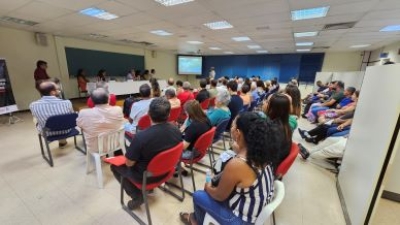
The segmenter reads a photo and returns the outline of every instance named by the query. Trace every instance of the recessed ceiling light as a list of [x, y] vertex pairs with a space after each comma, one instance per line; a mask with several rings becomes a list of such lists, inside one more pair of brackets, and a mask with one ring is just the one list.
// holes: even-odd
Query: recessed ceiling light
[[266, 50], [257, 50], [257, 53], [268, 53], [268, 51]]
[[389, 25], [391, 26], [387, 26], [381, 29], [380, 31], [383, 32], [400, 31], [400, 25]]
[[90, 7], [92, 8], [87, 8], [80, 11], [81, 14], [88, 16], [93, 17], [104, 20], [110, 20], [118, 18], [118, 16], [114, 14], [112, 14], [102, 9], [101, 9], [94, 7]]
[[250, 49], [259, 49], [262, 47], [258, 45], [248, 45], [247, 47]]
[[353, 45], [349, 47], [351, 48], [363, 48], [368, 47], [371, 45], [369, 44], [361, 44], [357, 45]]
[[298, 42], [297, 41], [296, 46], [311, 46], [315, 43], [311, 42]]
[[39, 24], [38, 22], [31, 21], [17, 18], [13, 17], [5, 16], [1, 17], [0, 16], [0, 21], [16, 23], [21, 25], [25, 25], [32, 26]]
[[310, 19], [321, 18], [326, 16], [329, 9], [329, 6], [325, 6], [327, 7], [323, 7], [311, 8], [307, 9], [295, 10], [291, 12], [292, 16], [292, 20], [295, 21], [299, 20]]
[[316, 31], [312, 32], [298, 32], [294, 33], [294, 37], [298, 38], [301, 37], [310, 37], [317, 36], [318, 34], [318, 32]]
[[230, 51], [226, 51], [223, 53], [228, 54], [234, 54], [234, 52]]
[[221, 48], [217, 47], [209, 47], [210, 50], [221, 50]]
[[225, 29], [233, 28], [233, 26], [229, 23], [226, 21], [218, 21], [216, 22], [206, 23], [203, 25], [209, 28], [214, 30]]
[[241, 37], [233, 37], [232, 40], [239, 42], [245, 41], [249, 41], [252, 40], [248, 37], [245, 36]]
[[308, 52], [312, 50], [310, 49], [298, 49], [295, 51], [300, 52]]
[[161, 36], [168, 36], [173, 35], [173, 34], [163, 30], [152, 30], [154, 31], [150, 31], [150, 33], [155, 34]]
[[197, 45], [203, 44], [203, 42], [197, 41], [187, 41], [187, 43]]
[[195, 0], [154, 0], [157, 2], [165, 6], [173, 6], [175, 5], [191, 2]]

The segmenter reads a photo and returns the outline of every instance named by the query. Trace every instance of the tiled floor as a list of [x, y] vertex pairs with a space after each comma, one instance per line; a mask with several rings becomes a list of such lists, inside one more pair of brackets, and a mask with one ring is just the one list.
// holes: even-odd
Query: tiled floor
[[400, 203], [382, 198], [380, 201], [374, 217], [372, 221], [371, 225], [389, 225], [400, 224], [400, 213], [399, 215], [400, 209]]
[[[58, 149], [56, 145], [52, 145], [55, 167], [51, 168], [41, 157], [38, 139], [29, 113], [22, 113], [17, 115], [22, 117], [25, 121], [9, 126], [0, 124], [0, 149], [1, 153], [0, 166], [0, 224], [127, 224], [137, 224], [126, 212], [122, 210], [119, 201], [119, 185], [113, 178], [108, 166], [104, 165], [105, 189], [97, 189], [95, 174], [85, 175], [85, 155], [73, 149], [73, 140], [69, 141], [68, 148], [62, 150]], [[297, 159], [290, 171], [284, 178], [286, 189], [286, 195], [282, 204], [276, 212], [277, 225], [320, 225], [340, 225], [345, 224], [335, 185], [335, 175], [313, 164]], [[152, 215], [154, 224], [180, 224], [178, 216], [179, 211], [193, 211], [192, 198], [188, 195], [182, 203], [157, 189], [154, 197], [150, 197]], [[205, 179], [204, 175], [196, 173], [197, 187], [201, 189]], [[300, 126], [307, 129], [308, 122], [300, 121]], [[190, 187], [190, 179], [185, 179], [186, 186]], [[294, 140], [300, 140], [297, 131], [294, 136]], [[139, 211], [144, 219], [144, 206]]]

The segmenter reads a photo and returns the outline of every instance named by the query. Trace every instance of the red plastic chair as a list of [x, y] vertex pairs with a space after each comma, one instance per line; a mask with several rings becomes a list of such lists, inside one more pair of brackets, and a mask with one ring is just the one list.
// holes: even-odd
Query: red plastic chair
[[[180, 159], [182, 154], [183, 148], [183, 142], [181, 142], [174, 147], [167, 150], [163, 151], [155, 156], [150, 162], [147, 168], [143, 174], [143, 179], [141, 183], [133, 181], [129, 179], [130, 182], [138, 188], [142, 190], [142, 193], [145, 205], [148, 223], [150, 225], [152, 224], [148, 201], [147, 197], [148, 191], [160, 186], [171, 178], [175, 172], [175, 167], [180, 164]], [[122, 177], [121, 181], [121, 185], [120, 200], [124, 210], [130, 214], [137, 222], [141, 224], [145, 224], [134, 211], [130, 210], [124, 202], [124, 192], [122, 184], [126, 178]], [[182, 178], [179, 174], [180, 184], [182, 188], [181, 196], [180, 196], [165, 188], [160, 188], [165, 191], [182, 202], [184, 200], [185, 194], [183, 190], [183, 182]], [[157, 182], [148, 184], [148, 179], [152, 177], [157, 177], [165, 175], [166, 174], [164, 178]]]
[[214, 97], [212, 98], [210, 98], [209, 103], [209, 108], [215, 107], [215, 99], [217, 98]]
[[[200, 172], [204, 172], [193, 167], [193, 164], [198, 162], [206, 155], [207, 151], [211, 145], [212, 145], [214, 136], [216, 131], [216, 127], [212, 127], [210, 130], [200, 136], [196, 141], [194, 145], [193, 151], [196, 151], [201, 154], [195, 158], [193, 153], [191, 159], [181, 159], [183, 163], [188, 164], [190, 169], [193, 187], [193, 192], [196, 191], [195, 181], [194, 177], [193, 170], [196, 170]], [[185, 190], [187, 192], [192, 195], [192, 192]]]
[[279, 165], [276, 170], [275, 174], [275, 178], [279, 180], [282, 180], [283, 177], [288, 171], [294, 162], [299, 152], [299, 148], [297, 144], [298, 143], [292, 142], [292, 144], [291, 149], [289, 154]]
[[194, 99], [196, 99], [196, 98], [199, 93], [200, 92], [193, 92]]
[[181, 107], [177, 107], [175, 108], [171, 108], [170, 114], [168, 120], [168, 122], [174, 122], [178, 119], [180, 114], [181, 114]]
[[146, 114], [147, 115], [142, 116], [139, 120], [136, 128], [136, 134], [138, 131], [142, 131], [147, 128], [151, 126], [151, 121], [150, 116]]
[[200, 105], [203, 110], [207, 110], [209, 107], [210, 99], [205, 99], [204, 101], [200, 103]]

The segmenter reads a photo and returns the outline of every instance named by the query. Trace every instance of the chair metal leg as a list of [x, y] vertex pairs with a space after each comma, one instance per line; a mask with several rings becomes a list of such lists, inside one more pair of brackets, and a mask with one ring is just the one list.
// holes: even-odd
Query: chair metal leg
[[43, 147], [42, 138], [40, 134], [38, 134], [39, 141], [41, 150], [42, 157], [46, 156], [43, 154], [45, 154], [44, 151]]
[[195, 182], [193, 170], [193, 163], [191, 163], [190, 166], [191, 172], [192, 182], [193, 188], [193, 192], [197, 191], [196, 190], [196, 187]]
[[124, 200], [124, 194], [123, 183], [125, 179], [124, 177], [121, 177], [121, 183], [120, 202], [123, 209], [125, 211], [132, 217], [141, 225], [146, 225], [136, 214], [125, 205]]
[[274, 225], [276, 224], [275, 215], [274, 211], [272, 214], [272, 218], [273, 224]]
[[49, 144], [50, 143], [46, 140], [43, 141], [45, 141], [48, 157], [48, 158], [44, 155], [43, 154], [44, 159], [48, 162], [51, 167], [55, 166], [54, 165], [53, 160], [50, 149]]
[[[83, 149], [79, 146], [77, 144], [76, 136], [74, 136], [74, 145], [76, 149], [86, 155], [87, 154], [86, 147], [84, 148], [86, 149]], [[85, 147], [86, 145], [85, 144], [85, 140], [84, 143]]]

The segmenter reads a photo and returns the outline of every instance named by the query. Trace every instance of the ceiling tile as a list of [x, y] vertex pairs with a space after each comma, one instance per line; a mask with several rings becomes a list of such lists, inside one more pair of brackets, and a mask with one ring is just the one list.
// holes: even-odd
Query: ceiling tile
[[[72, 10], [77, 11], [90, 7], [93, 7], [97, 5], [96, 4], [106, 1], [104, 0], [40, 0], [41, 2], [45, 2], [54, 6], [61, 7], [63, 8]], [[15, 0], [11, 0], [13, 1]]]
[[58, 7], [45, 3], [37, 1], [30, 2], [32, 3], [27, 4], [20, 8], [10, 13], [11, 16], [15, 14], [20, 15], [31, 16], [35, 18], [50, 19], [54, 19], [58, 17], [60, 17], [67, 14], [73, 13], [73, 11]]
[[0, 0], [0, 10], [3, 12], [9, 12], [17, 9], [25, 5], [31, 1], [32, 0]]
[[122, 16], [130, 15], [136, 13], [140, 12], [139, 11], [128, 5], [119, 3], [120, 2], [112, 1], [107, 1], [103, 3], [97, 5], [97, 7], [105, 10], [113, 14], [115, 14], [121, 17]]

